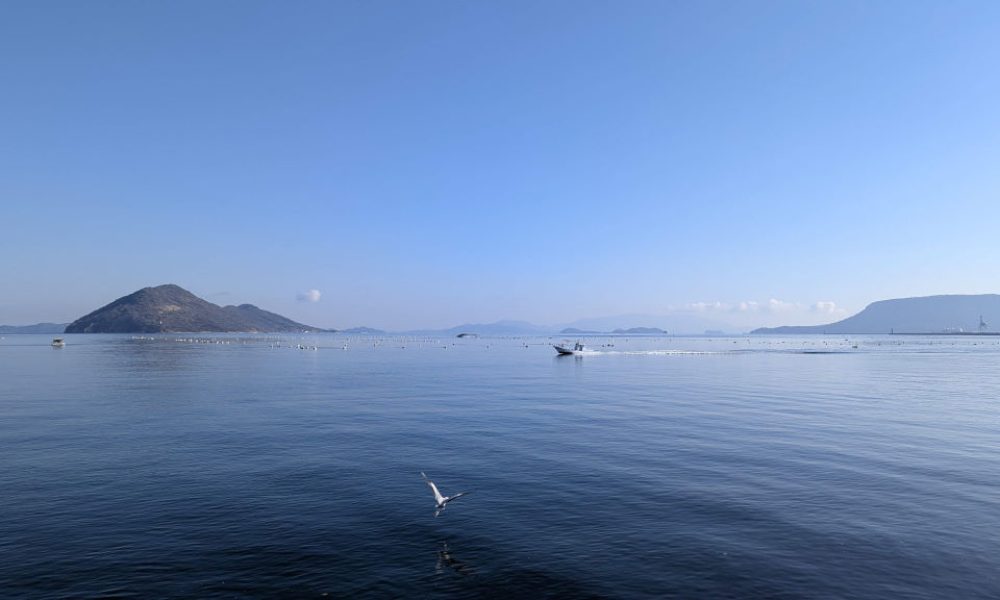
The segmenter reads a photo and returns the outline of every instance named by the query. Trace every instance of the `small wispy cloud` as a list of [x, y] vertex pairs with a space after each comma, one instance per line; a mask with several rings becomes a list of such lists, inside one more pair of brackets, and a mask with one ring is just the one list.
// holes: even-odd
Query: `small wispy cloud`
[[315, 303], [320, 301], [322, 295], [320, 291], [316, 289], [311, 289], [305, 292], [301, 292], [297, 294], [297, 300], [301, 302], [308, 302]]
[[725, 313], [782, 313], [793, 312], [804, 308], [800, 303], [788, 302], [773, 298], [765, 302], [750, 300], [742, 301], [737, 303], [715, 302], [698, 302], [686, 304], [679, 308], [682, 311], [708, 313], [712, 312]]
[[721, 311], [727, 310], [731, 307], [727, 304], [718, 301], [716, 302], [696, 302], [687, 304], [680, 308], [681, 311], [706, 312]]
[[831, 301], [818, 301], [810, 307], [811, 311], [816, 313], [836, 315], [847, 313], [844, 309], [837, 307], [836, 303]]
[[784, 301], [772, 298], [767, 301], [766, 308], [767, 312], [778, 313], [791, 312], [800, 309], [801, 305], [797, 303]]
[[739, 326], [756, 327], [764, 325], [797, 324], [813, 324], [841, 319], [848, 315], [848, 311], [838, 306], [835, 302], [823, 300], [811, 303], [783, 300], [771, 297], [767, 300], [719, 301], [701, 301], [664, 307], [667, 314], [689, 315], [707, 319], [717, 319], [721, 322]]
[[835, 302], [829, 301], [818, 301], [811, 305], [798, 302], [791, 302], [773, 298], [766, 301], [748, 300], [737, 302], [695, 302], [677, 306], [671, 306], [668, 310], [672, 312], [719, 313], [766, 314], [777, 315], [809, 311], [813, 313], [835, 315], [844, 314], [846, 310], [837, 306]]

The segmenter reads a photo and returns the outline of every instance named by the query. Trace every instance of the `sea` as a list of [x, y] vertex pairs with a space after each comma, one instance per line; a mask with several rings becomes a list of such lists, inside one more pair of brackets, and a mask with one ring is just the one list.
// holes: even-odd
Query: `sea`
[[[486, 337], [160, 334], [156, 335], [65, 335], [66, 347], [51, 347], [52, 336], [5, 335], [0, 344], [0, 598], [677, 598], [1000, 599], [1000, 338], [984, 336], [586, 337], [587, 354], [559, 357], [552, 347], [561, 337]], [[438, 515], [422, 471], [447, 495], [466, 492]]]

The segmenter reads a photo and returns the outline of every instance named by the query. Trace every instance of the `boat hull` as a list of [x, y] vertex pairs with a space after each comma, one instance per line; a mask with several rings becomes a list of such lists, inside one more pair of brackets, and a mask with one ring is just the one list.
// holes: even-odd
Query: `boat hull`
[[572, 349], [557, 345], [552, 345], [559, 355], [569, 355], [580, 354], [582, 351]]

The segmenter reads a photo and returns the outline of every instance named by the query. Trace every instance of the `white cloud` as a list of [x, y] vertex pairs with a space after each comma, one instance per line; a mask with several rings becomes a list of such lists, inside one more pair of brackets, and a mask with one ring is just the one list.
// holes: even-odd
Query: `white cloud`
[[669, 306], [665, 307], [668, 314], [686, 315], [706, 319], [718, 319], [718, 322], [733, 327], [755, 328], [761, 326], [788, 325], [809, 325], [834, 321], [845, 318], [849, 313], [832, 301], [819, 301], [811, 303], [781, 300], [773, 297], [766, 300], [746, 300], [738, 302], [702, 301]]
[[749, 301], [742, 301], [733, 308], [733, 312], [756, 313], [784, 313], [793, 312], [802, 308], [801, 304], [783, 301], [775, 298], [771, 298], [767, 302]]
[[316, 289], [311, 289], [305, 292], [297, 294], [297, 299], [302, 302], [308, 302], [315, 303], [320, 301], [321, 296], [321, 292]]
[[695, 302], [676, 307], [670, 307], [671, 311], [706, 313], [723, 313], [770, 314], [780, 315], [806, 311], [807, 308], [813, 312], [821, 312], [815, 307], [820, 304], [825, 308], [825, 312], [834, 313], [842, 311], [831, 302], [827, 303], [821, 302], [811, 307], [801, 303], [784, 301], [776, 298], [771, 298], [765, 302], [753, 300], [747, 300], [736, 303], [728, 303], [719, 301], [711, 302]]
[[730, 306], [721, 302], [700, 302], [690, 303], [683, 306], [682, 310], [698, 312], [703, 312], [722, 311], [729, 310]]
[[824, 314], [842, 314], [846, 312], [845, 310], [837, 307], [834, 301], [818, 301], [809, 308], [812, 312]]
[[796, 303], [791, 303], [772, 298], [768, 301], [766, 309], [768, 312], [779, 313], [794, 311], [802, 307]]
[[679, 310], [704, 313], [713, 312], [748, 313], [784, 313], [799, 310], [803, 308], [801, 304], [779, 300], [773, 298], [765, 302], [750, 300], [740, 302], [733, 304], [718, 301], [712, 302], [696, 302], [683, 305]]

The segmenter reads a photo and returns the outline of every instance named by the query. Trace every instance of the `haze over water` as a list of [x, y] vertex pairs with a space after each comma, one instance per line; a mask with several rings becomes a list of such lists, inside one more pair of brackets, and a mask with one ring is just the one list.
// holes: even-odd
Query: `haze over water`
[[[49, 348], [50, 337], [10, 335], [0, 341], [0, 505], [0, 585], [5, 597], [415, 597], [1000, 598], [1000, 515], [997, 338], [927, 337], [590, 338], [594, 354], [556, 359], [547, 338], [413, 338], [217, 336], [164, 334], [143, 339], [109, 335], [68, 336], [65, 349]], [[425, 470], [446, 494], [469, 490], [439, 517], [418, 472]]]

